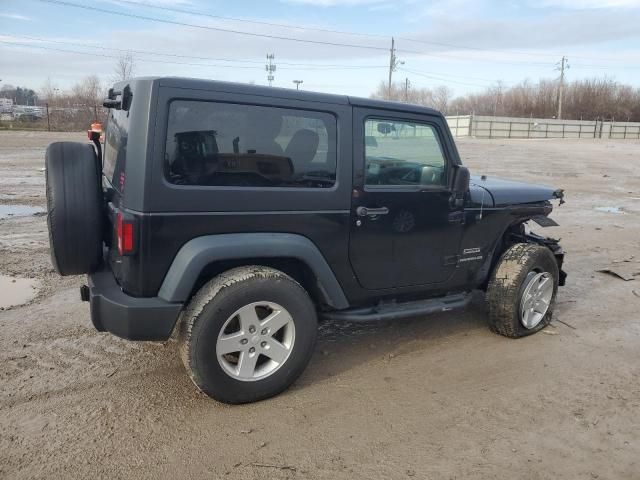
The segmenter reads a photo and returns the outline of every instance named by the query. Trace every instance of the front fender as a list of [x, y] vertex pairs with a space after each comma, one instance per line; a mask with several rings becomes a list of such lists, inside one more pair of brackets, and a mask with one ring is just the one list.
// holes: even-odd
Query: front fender
[[247, 259], [252, 258], [293, 258], [304, 262], [314, 274], [321, 292], [327, 304], [336, 309], [348, 308], [349, 304], [337, 279], [318, 248], [307, 238], [300, 235], [283, 233], [240, 233], [203, 236], [191, 240], [182, 246], [175, 258], [159, 290], [158, 297], [169, 302], [186, 302], [203, 268], [215, 261]]

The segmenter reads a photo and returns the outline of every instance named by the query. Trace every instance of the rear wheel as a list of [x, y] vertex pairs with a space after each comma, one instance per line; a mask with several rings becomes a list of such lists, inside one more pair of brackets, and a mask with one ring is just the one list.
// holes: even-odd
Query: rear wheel
[[100, 180], [101, 173], [95, 151], [91, 145], [73, 142], [58, 142], [48, 145], [45, 158], [47, 213], [51, 257], [54, 268], [60, 275], [73, 275], [90, 273], [98, 268], [102, 260], [103, 202]]
[[559, 270], [554, 256], [548, 248], [534, 244], [521, 243], [512, 246], [503, 254], [492, 275], [487, 290], [487, 300], [489, 312], [489, 327], [496, 333], [513, 338], [530, 335], [542, 329], [551, 321], [559, 279]]
[[257, 266], [234, 268], [223, 273], [203, 286], [193, 298], [183, 313], [180, 324], [179, 337], [182, 360], [192, 380], [200, 390], [213, 398], [226, 403], [244, 403], [260, 400], [278, 394], [292, 384], [305, 368], [312, 354], [317, 332], [317, 321], [315, 308], [307, 293], [295, 280], [278, 270]]

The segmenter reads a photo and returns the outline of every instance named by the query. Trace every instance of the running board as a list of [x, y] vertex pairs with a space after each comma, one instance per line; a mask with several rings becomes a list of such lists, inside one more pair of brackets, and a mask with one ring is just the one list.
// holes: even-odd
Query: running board
[[382, 303], [373, 307], [360, 308], [326, 312], [322, 314], [323, 318], [335, 320], [354, 322], [367, 322], [393, 320], [424, 315], [439, 312], [444, 312], [463, 307], [467, 305], [471, 299], [471, 293], [462, 293], [442, 297], [424, 300], [400, 303]]

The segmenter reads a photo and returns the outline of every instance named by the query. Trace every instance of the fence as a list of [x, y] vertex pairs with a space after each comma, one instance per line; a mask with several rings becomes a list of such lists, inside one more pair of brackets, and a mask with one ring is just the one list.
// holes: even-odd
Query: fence
[[592, 121], [505, 117], [467, 115], [465, 116], [446, 116], [452, 134], [456, 137], [472, 136], [478, 138], [509, 138], [518, 139], [541, 138], [572, 138], [576, 139], [587, 138], [630, 139], [640, 139], [640, 122], [628, 122], [602, 121], [598, 120]]
[[[472, 115], [446, 116], [453, 137], [530, 139], [537, 138], [573, 138], [640, 139], [640, 122], [617, 122], [613, 120], [593, 121], [484, 116]], [[77, 105], [65, 107], [55, 107], [47, 105], [40, 107], [13, 105], [0, 109], [0, 129], [33, 130], [66, 131], [82, 131], [97, 119], [105, 123], [107, 116], [107, 110], [98, 105]]]
[[107, 110], [101, 106], [93, 105], [76, 105], [64, 107], [46, 105], [37, 107], [29, 106], [13, 105], [3, 108], [0, 114], [0, 129], [9, 130], [70, 131], [81, 131], [87, 128], [92, 122], [99, 121], [105, 122], [107, 117]]

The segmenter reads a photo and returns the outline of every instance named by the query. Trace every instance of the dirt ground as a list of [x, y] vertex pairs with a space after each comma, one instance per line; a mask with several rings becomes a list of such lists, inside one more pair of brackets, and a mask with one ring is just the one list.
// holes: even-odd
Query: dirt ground
[[[127, 478], [400, 479], [509, 478], [532, 479], [640, 479], [640, 276], [629, 282], [595, 271], [615, 260], [636, 268], [640, 244], [640, 142], [596, 140], [458, 140], [463, 161], [475, 172], [550, 184], [566, 189], [567, 202], [551, 215], [561, 225], [544, 231], [561, 239], [567, 253], [568, 284], [559, 292], [556, 319], [544, 332], [516, 341], [490, 333], [481, 300], [465, 310], [388, 324], [363, 326], [324, 324], [309, 368], [291, 389], [276, 398], [244, 406], [228, 407], [198, 394], [184, 372], [173, 344], [137, 344], [96, 332], [90, 324], [88, 304], [80, 302], [78, 288], [84, 278], [57, 278], [50, 266], [45, 216], [39, 215], [0, 219], [0, 274], [37, 279], [41, 288], [32, 303], [0, 311], [0, 478]], [[44, 206], [43, 149], [53, 140], [84, 138], [81, 134], [0, 132], [0, 204]], [[596, 211], [595, 207], [620, 207], [623, 213]]]

